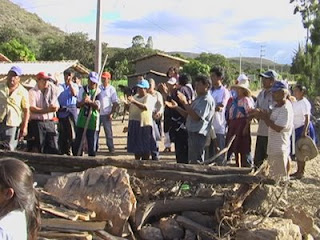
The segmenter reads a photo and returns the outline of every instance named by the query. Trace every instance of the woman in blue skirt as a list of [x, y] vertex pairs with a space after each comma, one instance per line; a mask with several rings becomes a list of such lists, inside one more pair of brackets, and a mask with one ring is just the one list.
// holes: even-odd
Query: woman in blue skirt
[[148, 160], [152, 151], [156, 151], [157, 149], [156, 140], [153, 133], [153, 123], [152, 114], [154, 107], [154, 101], [152, 97], [147, 93], [149, 86], [149, 82], [144, 79], [138, 82], [137, 86], [137, 94], [133, 96], [129, 96], [128, 99], [130, 105], [129, 112], [128, 134], [127, 141], [127, 151], [134, 154], [136, 160]]
[[[293, 88], [293, 93], [296, 99], [297, 100], [292, 102], [294, 115], [294, 129], [292, 144], [292, 150], [296, 142], [302, 137], [308, 136], [312, 138], [316, 144], [316, 137], [315, 130], [311, 121], [310, 122], [311, 110], [311, 104], [305, 96], [306, 90], [305, 86], [298, 84]], [[297, 179], [301, 179], [303, 177], [305, 169], [305, 159], [297, 159], [297, 171], [293, 174], [289, 176]], [[292, 155], [294, 156], [295, 152], [292, 151]]]

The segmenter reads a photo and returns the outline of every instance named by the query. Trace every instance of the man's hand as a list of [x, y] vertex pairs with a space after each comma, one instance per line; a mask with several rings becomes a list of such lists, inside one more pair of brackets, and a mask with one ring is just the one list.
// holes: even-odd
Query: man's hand
[[156, 119], [160, 119], [161, 117], [161, 113], [157, 112], [155, 113], [153, 113], [153, 118]]
[[179, 91], [178, 90], [177, 95], [181, 103], [185, 105], [189, 103], [188, 102], [187, 99], [185, 95]]
[[158, 86], [158, 90], [163, 94], [168, 94], [169, 91], [167, 85], [164, 83], [160, 83]]
[[165, 101], [165, 105], [170, 108], [173, 109], [178, 107], [178, 105], [176, 101], [172, 100], [170, 101]]
[[57, 112], [59, 108], [59, 106], [51, 105], [48, 107], [48, 112]]
[[21, 139], [22, 141], [24, 137], [27, 136], [27, 126], [21, 126], [19, 134], [19, 139], [18, 137], [19, 142]]

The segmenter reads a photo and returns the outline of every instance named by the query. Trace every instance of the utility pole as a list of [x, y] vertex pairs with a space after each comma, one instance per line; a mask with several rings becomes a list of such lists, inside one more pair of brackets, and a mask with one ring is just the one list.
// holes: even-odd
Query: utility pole
[[242, 72], [242, 56], [240, 51], [239, 65], [239, 76]]
[[102, 1], [101, 0], [97, 0], [97, 10], [96, 27], [96, 37], [95, 54], [95, 72], [99, 72], [101, 67], [102, 52], [101, 41], [101, 17], [102, 19], [101, 12], [101, 5]]
[[265, 55], [265, 45], [261, 45], [260, 48], [260, 72], [262, 72], [262, 59]]
[[[262, 73], [262, 59], [265, 55], [265, 45], [261, 45], [260, 48], [260, 73]], [[260, 78], [260, 88], [262, 85], [262, 79], [260, 76], [259, 80]]]

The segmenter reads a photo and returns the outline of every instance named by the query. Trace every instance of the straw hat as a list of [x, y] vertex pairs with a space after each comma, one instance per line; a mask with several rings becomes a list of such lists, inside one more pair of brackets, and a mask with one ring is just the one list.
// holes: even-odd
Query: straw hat
[[318, 150], [316, 145], [312, 139], [308, 136], [305, 137], [301, 137], [296, 143], [296, 155], [298, 160], [301, 161], [305, 161], [310, 160], [318, 156]]
[[28, 89], [31, 88], [35, 87], [37, 83], [36, 80], [35, 80], [31, 78], [28, 79], [22, 83], [23, 86]]
[[248, 77], [244, 74], [241, 74], [237, 79], [237, 84], [231, 86], [231, 88], [241, 88], [245, 90], [246, 90], [248, 96], [249, 96], [253, 95], [251, 94], [251, 90], [249, 88], [249, 81]]

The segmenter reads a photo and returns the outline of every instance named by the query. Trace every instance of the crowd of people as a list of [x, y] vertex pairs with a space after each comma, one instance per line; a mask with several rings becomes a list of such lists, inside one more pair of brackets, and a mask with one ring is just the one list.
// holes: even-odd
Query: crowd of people
[[[304, 86], [297, 84], [291, 90], [286, 82], [278, 79], [278, 75], [273, 69], [260, 74], [262, 81], [262, 89], [256, 97], [251, 94], [249, 78], [244, 74], [240, 74], [235, 83], [227, 87], [224, 81], [224, 69], [220, 67], [211, 67], [210, 76], [200, 75], [192, 79], [188, 74], [181, 74], [174, 68], [168, 68], [167, 81], [158, 84], [152, 79], [145, 79], [143, 75], [138, 77], [137, 82], [125, 99], [126, 108], [130, 111], [127, 129], [127, 152], [135, 155], [135, 160], [159, 160], [162, 154], [158, 143], [164, 139], [165, 152], [173, 151], [170, 145], [174, 144], [176, 163], [197, 164], [211, 158], [230, 145], [226, 154], [221, 154], [215, 160], [217, 165], [226, 165], [233, 155], [238, 167], [251, 167], [258, 168], [266, 159], [269, 163], [271, 177], [288, 177], [290, 171], [290, 159], [297, 159], [298, 170], [291, 176], [299, 179], [303, 177], [306, 161], [316, 156], [316, 134], [310, 118], [311, 114], [311, 105], [305, 96], [306, 90]], [[20, 139], [27, 139], [27, 151], [52, 154], [82, 155], [84, 150], [91, 156], [95, 156], [99, 147], [99, 137], [100, 127], [104, 129], [108, 149], [111, 154], [115, 153], [112, 129], [112, 118], [119, 104], [116, 90], [110, 83], [112, 75], [108, 72], [101, 73], [101, 84], [98, 73], [90, 72], [87, 77], [87, 85], [82, 86], [78, 76], [71, 70], [64, 71], [64, 83], [58, 84], [52, 76], [43, 72], [37, 74], [34, 86], [19, 83], [22, 69], [15, 65], [8, 71], [7, 80], [0, 85], [0, 139], [2, 148], [15, 150]], [[257, 139], [255, 149], [251, 148], [251, 138], [250, 125], [253, 120], [258, 121]]]

